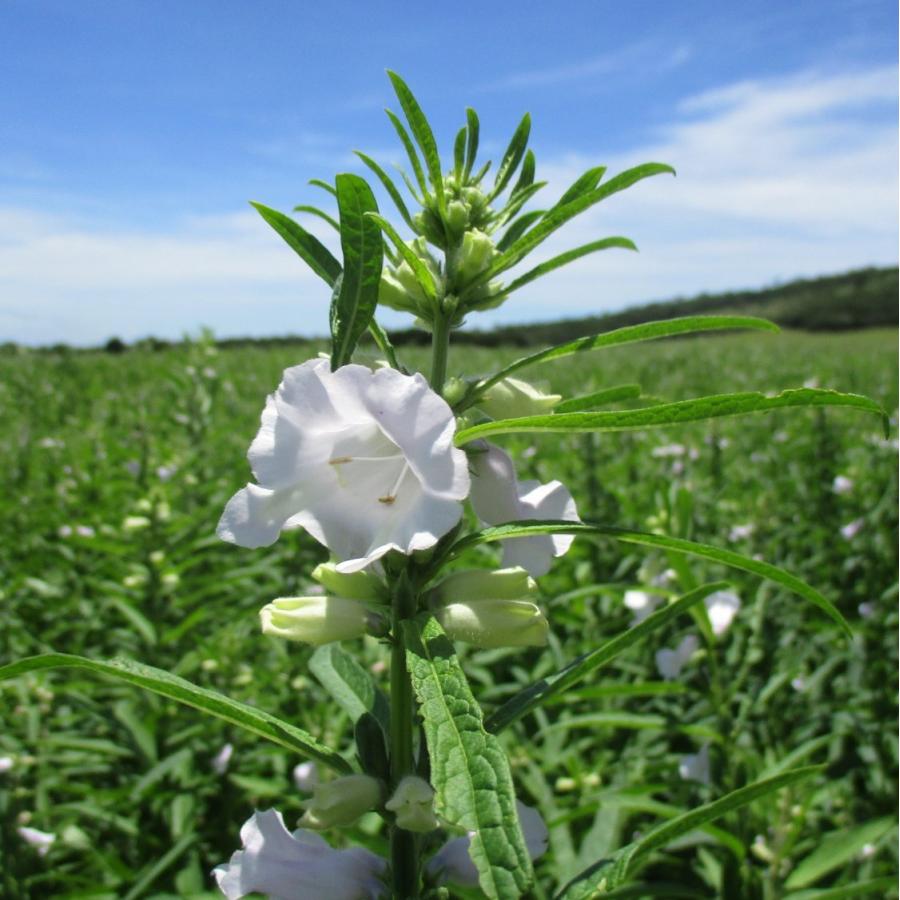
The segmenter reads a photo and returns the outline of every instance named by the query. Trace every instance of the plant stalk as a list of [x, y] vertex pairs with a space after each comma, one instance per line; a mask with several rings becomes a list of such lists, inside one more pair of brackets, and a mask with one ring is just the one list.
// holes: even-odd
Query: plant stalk
[[439, 312], [435, 317], [433, 324], [432, 339], [432, 365], [430, 383], [433, 390], [441, 395], [446, 379], [450, 332], [449, 318]]

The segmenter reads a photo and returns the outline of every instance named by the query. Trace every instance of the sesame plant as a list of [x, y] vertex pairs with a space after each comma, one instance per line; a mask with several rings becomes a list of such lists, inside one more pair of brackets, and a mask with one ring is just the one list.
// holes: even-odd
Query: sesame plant
[[[353, 724], [353, 747], [328, 746], [297, 722], [151, 666], [124, 659], [101, 660], [55, 652], [29, 657], [0, 669], [2, 680], [49, 667], [77, 667], [112, 676], [223, 720], [329, 769], [334, 776], [317, 784], [297, 830], [289, 829], [278, 809], [257, 810], [240, 831], [241, 846], [213, 872], [217, 886], [231, 900], [257, 892], [277, 898], [533, 897], [534, 865], [548, 849], [548, 827], [536, 810], [517, 799], [505, 731], [528, 751], [526, 722], [653, 633], [684, 617], [707, 639], [726, 630], [739, 602], [726, 580], [697, 583], [680, 593], [671, 587], [693, 559], [751, 574], [811, 603], [849, 635], [849, 626], [833, 603], [805, 581], [755, 556], [579, 514], [579, 502], [561, 481], [519, 480], [516, 459], [496, 441], [506, 435], [529, 435], [548, 443], [563, 435], [629, 432], [802, 407], [848, 407], [881, 415], [880, 406], [863, 396], [807, 387], [771, 394], [747, 391], [662, 402], [642, 395], [639, 386], [611, 384], [573, 397], [547, 393], [519, 376], [548, 362], [628, 344], [717, 330], [778, 331], [767, 320], [737, 315], [695, 316], [621, 328], [548, 348], [486, 373], [457, 371], [451, 351], [454, 333], [471, 315], [507, 303], [529, 283], [592, 252], [636, 248], [627, 237], [604, 237], [530, 266], [528, 257], [572, 218], [646, 178], [675, 173], [669, 165], [648, 162], [609, 177], [602, 165], [585, 172], [548, 208], [533, 208], [540, 191], [526, 114], [495, 169], [478, 160], [479, 119], [470, 108], [454, 142], [451, 166], [444, 166], [429, 122], [403, 79], [389, 73], [403, 116], [388, 112], [412, 170], [400, 174], [412, 204], [379, 162], [359, 152], [401, 221], [390, 222], [365, 179], [350, 173], [317, 183], [336, 203], [337, 216], [310, 206], [297, 207], [326, 221], [338, 231], [342, 260], [293, 218], [257, 203], [259, 214], [331, 289], [331, 353], [289, 367], [266, 403], [248, 455], [254, 478], [227, 502], [216, 531], [221, 539], [248, 548], [271, 548], [287, 530], [303, 529], [331, 555], [308, 574], [318, 587], [304, 596], [277, 596], [259, 612], [263, 634], [315, 647], [309, 666]], [[481, 702], [467, 675], [467, 649], [540, 648], [551, 639], [554, 621], [541, 610], [539, 581], [576, 540], [615, 542], [647, 551], [647, 578], [658, 593], [630, 591], [633, 625], [501, 700]], [[608, 852], [555, 890], [558, 900], [579, 900], [617, 891], [630, 882], [658, 849], [820, 770], [807, 766], [780, 770], [676, 816]], [[431, 338], [430, 362], [421, 372], [405, 362], [376, 318], [379, 306], [410, 313]], [[374, 810], [389, 836], [389, 857], [340, 843], [339, 831]], [[382, 641], [390, 672], [389, 691], [383, 692], [352, 648], [366, 634]], [[699, 648], [696, 635], [656, 654], [662, 678], [674, 679]], [[708, 782], [709, 745], [684, 761], [685, 777]], [[362, 341], [373, 341], [382, 359], [373, 367], [352, 361]]]

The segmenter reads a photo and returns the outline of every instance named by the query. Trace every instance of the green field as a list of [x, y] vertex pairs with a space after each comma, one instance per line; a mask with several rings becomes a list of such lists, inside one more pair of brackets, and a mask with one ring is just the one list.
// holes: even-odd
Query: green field
[[[815, 607], [759, 578], [612, 542], [580, 540], [540, 583], [553, 637], [548, 649], [462, 651], [475, 695], [488, 712], [517, 689], [629, 627], [623, 593], [674, 567], [674, 590], [722, 577], [732, 580], [743, 604], [733, 624], [721, 637], [706, 644], [675, 681], [661, 681], [653, 656], [697, 627], [684, 615], [565, 696], [503, 733], [520, 798], [538, 807], [551, 828], [550, 852], [537, 864], [536, 898], [550, 898], [573, 875], [659, 821], [781, 769], [822, 763], [821, 773], [697, 831], [651, 856], [629, 897], [818, 897], [803, 891], [844, 886], [827, 897], [867, 896], [864, 884], [875, 879], [896, 879], [897, 740], [897, 331], [690, 338], [595, 352], [529, 371], [566, 395], [638, 382], [646, 398], [673, 400], [731, 390], [771, 390], [807, 384], [870, 395], [893, 416], [889, 440], [875, 418], [853, 410], [787, 410], [715, 423], [609, 435], [506, 437], [499, 442], [516, 451], [521, 478], [560, 479], [573, 491], [582, 517], [732, 548], [780, 565], [820, 590], [838, 607], [855, 631], [851, 641]], [[259, 635], [257, 610], [275, 597], [302, 594], [324, 549], [299, 531], [263, 551], [224, 545], [213, 532], [226, 500], [250, 478], [245, 453], [283, 367], [308, 359], [310, 346], [218, 350], [207, 341], [157, 352], [133, 350], [121, 355], [24, 353], [0, 357], [0, 469], [4, 472], [4, 515], [0, 518], [0, 665], [30, 654], [59, 650], [99, 658], [127, 656], [178, 674], [298, 722], [332, 747], [349, 748], [353, 729], [306, 667], [310, 650]], [[0, 684], [0, 893], [4, 897], [202, 897], [212, 889], [208, 871], [238, 848], [238, 829], [253, 808], [279, 807], [291, 825], [305, 797], [292, 785], [291, 769], [302, 760], [285, 750], [137, 689], [67, 668]], [[515, 349], [451, 351], [449, 374], [489, 371], [517, 356]], [[710, 785], [679, 777], [679, 761], [708, 741], [711, 761]], [[349, 842], [386, 852], [379, 818], [372, 814], [341, 835]], [[370, 637], [353, 648], [385, 683], [387, 651]], [[22, 825], [57, 836], [46, 855], [24, 842]], [[211, 762], [228, 742], [234, 752], [224, 773]], [[871, 897], [893, 896], [887, 881], [873, 881]], [[410, 348], [404, 355], [415, 368], [427, 353]]]

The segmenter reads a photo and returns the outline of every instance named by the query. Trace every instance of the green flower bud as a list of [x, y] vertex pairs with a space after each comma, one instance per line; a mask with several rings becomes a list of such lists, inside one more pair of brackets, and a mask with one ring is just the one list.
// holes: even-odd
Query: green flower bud
[[446, 208], [445, 222], [450, 233], [454, 235], [461, 235], [465, 230], [469, 222], [469, 212], [466, 204], [458, 200], [454, 200], [449, 203]]
[[423, 833], [432, 831], [439, 827], [439, 822], [435, 815], [433, 806], [434, 790], [425, 780], [416, 776], [405, 776], [398, 785], [394, 793], [384, 806], [395, 814], [397, 826], [408, 831]]
[[512, 568], [490, 572], [471, 570], [451, 574], [430, 592], [429, 601], [436, 606], [434, 614], [450, 638], [472, 644], [484, 649], [519, 646], [542, 646], [546, 644], [549, 628], [548, 622], [535, 603], [528, 599], [537, 595], [537, 585], [523, 568]]
[[489, 236], [481, 231], [474, 229], [466, 232], [463, 238], [458, 269], [460, 279], [464, 282], [471, 281], [489, 267], [496, 252], [493, 242]]
[[562, 399], [561, 395], [544, 393], [525, 381], [508, 377], [493, 385], [483, 396], [477, 405], [493, 419], [513, 418], [550, 413], [557, 403]]
[[317, 581], [331, 594], [348, 599], [366, 602], [384, 602], [386, 591], [380, 580], [376, 577], [364, 571], [349, 573], [338, 572], [335, 563], [322, 563], [313, 570], [312, 577]]
[[278, 598], [259, 611], [263, 633], [317, 646], [337, 641], [357, 638], [367, 633], [386, 634], [386, 623], [382, 617], [369, 611], [362, 603], [348, 598], [324, 595], [306, 597]]
[[[387, 267], [383, 270], [379, 287], [379, 303], [400, 311], [410, 312], [429, 322], [433, 316], [433, 303], [429, 301], [412, 268], [406, 261], [402, 261], [397, 267]], [[428, 251], [426, 241], [421, 237], [407, 244], [430, 272], [435, 283], [440, 291], [443, 282], [439, 264]]]
[[333, 781], [316, 785], [312, 799], [304, 804], [306, 811], [300, 822], [301, 826], [319, 830], [350, 825], [366, 812], [378, 807], [382, 797], [382, 785], [378, 780], [367, 775], [358, 774], [341, 777]]

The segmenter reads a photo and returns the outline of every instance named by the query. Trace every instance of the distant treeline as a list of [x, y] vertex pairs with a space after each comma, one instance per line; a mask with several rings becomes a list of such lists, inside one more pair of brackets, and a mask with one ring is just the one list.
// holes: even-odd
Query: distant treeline
[[[562, 342], [586, 335], [653, 320], [700, 314], [733, 313], [763, 316], [786, 328], [811, 331], [836, 331], [882, 326], [898, 326], [898, 267], [858, 269], [844, 274], [799, 280], [759, 290], [710, 294], [643, 305], [610, 314], [494, 328], [490, 330], [461, 330], [454, 335], [455, 342], [489, 347], [502, 345], [543, 346]], [[283, 346], [323, 340], [318, 338], [290, 335], [264, 338], [239, 337], [216, 340], [220, 347], [260, 346]], [[427, 344], [431, 335], [419, 329], [410, 328], [391, 332], [391, 339], [396, 345]], [[176, 343], [151, 337], [135, 342], [132, 346], [143, 349], [162, 350]], [[118, 338], [111, 338], [102, 349], [112, 353], [126, 352], [130, 346]], [[16, 344], [0, 344], [0, 353], [18, 352]], [[60, 352], [70, 349], [61, 343], [41, 350]]]

